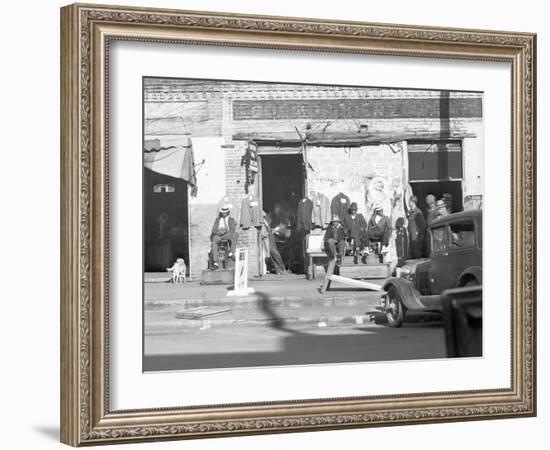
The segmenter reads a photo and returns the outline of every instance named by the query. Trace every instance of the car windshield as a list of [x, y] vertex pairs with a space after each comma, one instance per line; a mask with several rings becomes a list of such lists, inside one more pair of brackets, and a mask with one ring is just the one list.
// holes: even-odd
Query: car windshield
[[467, 248], [475, 246], [475, 234], [474, 223], [471, 221], [463, 221], [450, 224], [451, 234], [452, 237], [451, 242], [451, 248]]

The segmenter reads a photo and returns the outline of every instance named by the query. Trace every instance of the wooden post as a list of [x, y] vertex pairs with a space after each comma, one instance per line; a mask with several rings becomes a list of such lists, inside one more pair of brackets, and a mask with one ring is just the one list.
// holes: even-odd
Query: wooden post
[[323, 285], [321, 289], [321, 293], [325, 293], [330, 287], [331, 281], [331, 277], [333, 276], [335, 267], [336, 267], [336, 263], [337, 259], [333, 257], [329, 262]]
[[260, 155], [257, 156], [258, 164], [258, 171], [256, 175], [256, 180], [258, 192], [258, 198], [260, 202], [262, 218], [261, 217], [262, 224], [259, 229], [257, 234], [258, 256], [258, 266], [259, 276], [262, 276], [266, 274], [265, 264], [265, 260], [263, 244], [261, 236], [264, 221], [263, 212], [264, 214], [263, 201], [263, 197], [262, 160]]
[[332, 274], [330, 277], [330, 281], [335, 281], [355, 287], [363, 289], [371, 290], [376, 291], [383, 291], [383, 288], [377, 284], [364, 281], [351, 278], [344, 277]]

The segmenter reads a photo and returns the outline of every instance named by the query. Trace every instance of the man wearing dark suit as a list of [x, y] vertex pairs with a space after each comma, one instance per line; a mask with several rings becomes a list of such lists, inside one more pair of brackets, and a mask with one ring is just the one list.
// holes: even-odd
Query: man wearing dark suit
[[237, 244], [238, 234], [236, 231], [236, 224], [234, 219], [229, 216], [230, 211], [228, 206], [222, 206], [219, 211], [219, 215], [214, 222], [211, 233], [211, 252], [213, 260], [214, 269], [218, 268], [219, 262], [218, 247], [221, 240], [230, 240], [230, 251], [228, 254], [229, 257], [233, 257]]
[[417, 197], [413, 195], [409, 200], [408, 228], [410, 243], [410, 252], [413, 259], [417, 259], [422, 257], [424, 242], [426, 231], [426, 223], [423, 215], [421, 211], [417, 206], [418, 201]]
[[363, 250], [365, 245], [365, 234], [367, 227], [367, 223], [363, 215], [357, 212], [358, 208], [357, 203], [353, 202], [350, 206], [349, 213], [344, 218], [344, 228], [347, 236], [353, 239], [353, 247], [354, 261], [357, 262], [357, 249]]
[[339, 216], [333, 214], [332, 220], [325, 232], [324, 239], [324, 248], [330, 260], [331, 259], [338, 258], [340, 261], [345, 249], [345, 232], [344, 228], [341, 223]]

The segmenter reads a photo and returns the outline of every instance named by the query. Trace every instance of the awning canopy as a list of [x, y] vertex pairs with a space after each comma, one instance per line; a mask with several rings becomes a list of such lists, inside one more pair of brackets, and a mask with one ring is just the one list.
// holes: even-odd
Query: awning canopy
[[196, 198], [197, 192], [197, 184], [192, 143], [189, 137], [187, 145], [172, 146], [166, 147], [144, 149], [144, 166], [148, 169], [161, 174], [185, 180], [191, 188], [191, 195]]

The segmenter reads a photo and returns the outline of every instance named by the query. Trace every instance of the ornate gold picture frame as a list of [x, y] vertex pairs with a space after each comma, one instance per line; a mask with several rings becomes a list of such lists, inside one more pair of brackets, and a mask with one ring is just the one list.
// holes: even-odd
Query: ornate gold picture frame
[[[75, 4], [61, 9], [61, 387], [61, 441], [73, 446], [171, 439], [180, 439], [377, 426], [532, 416], [536, 414], [536, 106], [536, 35], [528, 33], [439, 28], [188, 11], [181, 11]], [[509, 388], [379, 396], [319, 399], [267, 402], [260, 398], [256, 402], [214, 405], [115, 411], [109, 405], [109, 241], [108, 237], [109, 179], [108, 119], [109, 47], [115, 41], [127, 41], [224, 46], [430, 58], [509, 62], [511, 66], [512, 131], [511, 216], [511, 384]], [[485, 295], [490, 296], [490, 286], [486, 286]]]

